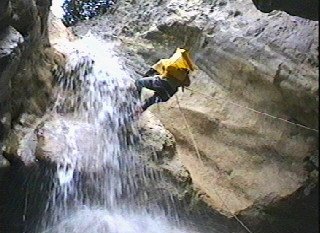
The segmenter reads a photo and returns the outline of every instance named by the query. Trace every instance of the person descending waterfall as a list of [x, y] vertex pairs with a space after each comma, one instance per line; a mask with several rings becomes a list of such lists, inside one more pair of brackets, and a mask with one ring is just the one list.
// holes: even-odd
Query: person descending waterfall
[[143, 102], [141, 112], [145, 111], [147, 108], [156, 103], [168, 101], [178, 90], [181, 86], [183, 91], [185, 87], [190, 85], [190, 80], [189, 75], [191, 71], [194, 71], [195, 67], [189, 55], [189, 52], [185, 49], [177, 48], [175, 53], [168, 59], [161, 59], [155, 64], [145, 73], [143, 77], [135, 81], [135, 85], [137, 89], [139, 97], [141, 98], [141, 92], [143, 87], [154, 91], [154, 94]]

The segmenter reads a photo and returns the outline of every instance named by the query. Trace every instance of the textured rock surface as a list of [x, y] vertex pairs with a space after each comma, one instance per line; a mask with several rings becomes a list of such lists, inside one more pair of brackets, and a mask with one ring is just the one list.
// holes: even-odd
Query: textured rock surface
[[167, 172], [172, 175], [176, 178], [178, 182], [183, 183], [187, 183], [191, 181], [190, 175], [189, 173], [177, 156], [175, 156], [176, 150], [176, 142], [173, 136], [163, 125], [151, 112], [147, 111], [140, 119], [138, 123], [138, 128], [142, 136], [141, 140], [141, 144], [140, 153], [144, 159], [146, 159], [151, 163], [153, 163], [153, 167]]
[[17, 69], [19, 61], [21, 57], [21, 51], [19, 47], [23, 40], [21, 35], [12, 27], [8, 27], [0, 32], [0, 78], [0, 114], [0, 143], [4, 138], [7, 133], [8, 133], [11, 126], [11, 80], [13, 76]]
[[20, 119], [19, 124], [16, 125], [14, 129], [11, 130], [9, 136], [6, 138], [4, 150], [3, 154], [8, 161], [9, 161], [11, 165], [18, 166], [30, 166], [34, 164], [36, 160], [35, 154], [36, 150], [37, 142], [37, 138], [35, 130], [36, 126], [40, 123], [39, 119], [33, 116], [24, 114]]
[[38, 142], [35, 155], [37, 159], [54, 164], [67, 164], [71, 167], [76, 167], [80, 169], [86, 169], [86, 171], [92, 170], [97, 171], [99, 164], [103, 165], [103, 163], [98, 163], [104, 159], [97, 156], [90, 156], [92, 151], [99, 151], [99, 139], [94, 127], [81, 121], [66, 117], [59, 117], [57, 116], [45, 121], [43, 125], [39, 125], [37, 131], [37, 136]]
[[10, 24], [11, 14], [11, 6], [9, 0], [4, 0], [0, 2], [0, 30], [1, 30], [6, 27]]
[[[190, 174], [194, 186], [209, 205], [228, 216], [232, 214], [254, 215], [256, 210], [275, 204], [280, 200], [284, 200], [306, 185], [309, 173], [304, 168], [304, 159], [318, 153], [317, 133], [250, 111], [247, 107], [314, 128], [318, 129], [318, 23], [292, 16], [282, 12], [273, 12], [265, 15], [257, 10], [250, 0], [232, 1], [142, 1], [125, 1], [120, 4], [114, 15], [88, 22], [86, 27], [81, 26], [73, 28], [76, 33], [83, 34], [89, 29], [95, 33], [105, 37], [119, 37], [128, 48], [122, 51], [127, 53], [127, 66], [134, 70], [143, 71], [160, 58], [168, 57], [176, 47], [186, 47], [190, 49], [199, 68], [193, 76], [191, 88], [197, 92], [186, 91], [179, 95], [181, 112], [174, 97], [167, 103], [151, 109], [174, 136], [177, 142], [177, 157], [187, 169]], [[181, 111], [184, 113], [200, 150], [201, 161], [197, 155]]]
[[[123, 41], [126, 62], [129, 69], [143, 71], [160, 58], [168, 57], [176, 47], [186, 47], [190, 49], [199, 68], [193, 77], [192, 91], [178, 94], [180, 109], [175, 98], [166, 103], [151, 109], [175, 138], [176, 145], [168, 132], [147, 113], [145, 113], [145, 150], [157, 155], [152, 163], [174, 175], [178, 181], [188, 183], [192, 180], [193, 187], [207, 204], [227, 216], [234, 214], [254, 216], [259, 209], [274, 205], [293, 196], [299, 190], [307, 186], [307, 182], [318, 179], [315, 171], [306, 170], [304, 160], [314, 157], [318, 152], [318, 135], [314, 132], [250, 111], [248, 107], [293, 121], [314, 128], [318, 128], [318, 23], [287, 15], [283, 12], [273, 12], [267, 15], [256, 10], [250, 0], [210, 1], [142, 0], [138, 1], [122, 1], [114, 14], [87, 22], [87, 26], [74, 27], [74, 31], [79, 34], [83, 34], [90, 29], [94, 33], [106, 38], [117, 37]], [[33, 72], [44, 71], [43, 75], [38, 76], [46, 79], [27, 86], [31, 89], [18, 88], [12, 94], [14, 98], [12, 115], [14, 120], [24, 111], [41, 114], [50, 96], [51, 81], [47, 77], [48, 64], [53, 64], [52, 60], [39, 68], [40, 61], [26, 52], [23, 46], [22, 57], [24, 61], [18, 70], [22, 71], [12, 81], [13, 85], [30, 83]], [[40, 144], [34, 148], [35, 131], [21, 131], [21, 139], [12, 141], [28, 145], [27, 155], [35, 152], [40, 159], [49, 158], [63, 148], [64, 135], [56, 135], [54, 128], [65, 129], [63, 121], [49, 122], [40, 128], [46, 131], [43, 138], [38, 139]], [[37, 37], [31, 35], [46, 35], [46, 31], [38, 27], [30, 27], [16, 17], [14, 23], [25, 39], [24, 46], [37, 40], [45, 43], [46, 37]], [[28, 12], [22, 11], [18, 13], [39, 25], [43, 25], [32, 9]], [[195, 146], [191, 135], [195, 136], [195, 141], [200, 153], [200, 159], [195, 151]], [[24, 72], [24, 67], [36, 67], [31, 73]], [[48, 156], [43, 156], [45, 151], [56, 151]], [[76, 122], [68, 122], [80, 130]], [[182, 112], [184, 114], [190, 127], [189, 131]], [[28, 51], [40, 51], [33, 48]], [[36, 5], [32, 2], [28, 7]], [[15, 151], [9, 154], [19, 154]]]
[[17, 122], [21, 114], [25, 112], [39, 115], [43, 114], [51, 98], [51, 94], [53, 81], [51, 69], [55, 63], [60, 63], [63, 58], [52, 49], [48, 47], [49, 43], [47, 22], [51, 1], [47, 0], [43, 1], [27, 0], [11, 0], [9, 1], [1, 1], [0, 8], [0, 120], [0, 147], [2, 147], [2, 141], [9, 131], [12, 125]]
[[318, 12], [319, 5], [319, 1], [317, 0], [307, 0], [303, 1], [297, 0], [276, 0], [278, 1], [270, 0], [253, 0], [253, 2], [257, 8], [261, 11], [265, 13], [269, 13], [274, 10], [282, 10], [286, 12], [291, 15], [299, 16], [305, 18], [313, 20], [319, 20], [319, 10]]
[[6, 142], [6, 148], [4, 154], [11, 164], [16, 165], [32, 166], [39, 161], [54, 166], [66, 164], [67, 165], [74, 168], [76, 167], [80, 170], [85, 169], [88, 171], [93, 170], [97, 172], [98, 168], [93, 167], [99, 164], [99, 161], [103, 158], [93, 157], [89, 156], [91, 151], [97, 151], [99, 146], [97, 133], [91, 125], [71, 117], [51, 116], [47, 115], [42, 118], [37, 118], [31, 115], [26, 115], [20, 119], [19, 123], [11, 133]]

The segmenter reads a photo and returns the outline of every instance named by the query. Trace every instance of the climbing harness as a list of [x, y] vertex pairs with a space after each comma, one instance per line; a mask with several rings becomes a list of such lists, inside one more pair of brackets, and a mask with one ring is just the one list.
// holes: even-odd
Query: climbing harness
[[[201, 164], [203, 164], [203, 162], [201, 159], [201, 155], [196, 142], [193, 134], [191, 130], [190, 126], [184, 113], [183, 112], [178, 99], [177, 95], [176, 94], [176, 99], [178, 106], [180, 112], [184, 120], [191, 139], [196, 152]], [[232, 213], [228, 206], [227, 206], [225, 202], [215, 189], [213, 189], [213, 190], [218, 198], [219, 198], [222, 204], [229, 212], [236, 221], [249, 233], [253, 233], [236, 215]]]

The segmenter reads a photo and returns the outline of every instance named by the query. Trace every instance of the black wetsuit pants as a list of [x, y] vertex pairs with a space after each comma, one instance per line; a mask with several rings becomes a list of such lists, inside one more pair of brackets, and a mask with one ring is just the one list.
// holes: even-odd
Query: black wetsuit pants
[[146, 77], [136, 80], [135, 83], [136, 86], [140, 97], [141, 95], [141, 91], [143, 87], [154, 91], [154, 95], [149, 98], [143, 103], [142, 108], [144, 110], [148, 109], [147, 108], [155, 103], [168, 101], [178, 90], [178, 86], [172, 85], [165, 79], [160, 78], [159, 74], [151, 77]]

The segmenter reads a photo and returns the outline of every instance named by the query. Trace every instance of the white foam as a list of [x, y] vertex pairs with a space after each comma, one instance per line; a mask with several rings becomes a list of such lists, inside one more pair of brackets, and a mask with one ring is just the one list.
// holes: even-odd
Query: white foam
[[105, 210], [93, 209], [84, 209], [79, 211], [78, 211], [68, 218], [63, 220], [54, 228], [44, 232], [45, 233], [77, 233], [81, 232], [92, 233], [157, 233], [196, 233], [195, 231], [188, 229], [188, 230], [172, 226], [166, 219], [158, 217], [153, 217], [146, 215], [133, 214], [129, 214], [111, 213]]
[[62, 6], [64, 2], [64, 0], [53, 0], [52, 3], [51, 10], [54, 15], [59, 18], [62, 18], [64, 14], [64, 12], [62, 8]]

